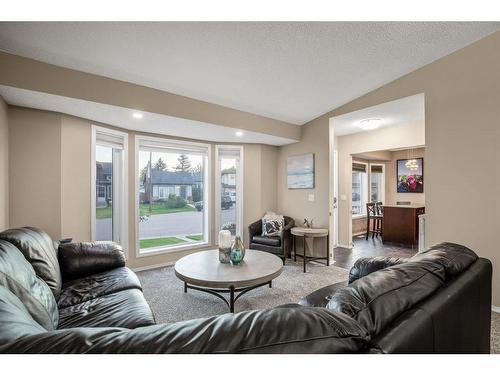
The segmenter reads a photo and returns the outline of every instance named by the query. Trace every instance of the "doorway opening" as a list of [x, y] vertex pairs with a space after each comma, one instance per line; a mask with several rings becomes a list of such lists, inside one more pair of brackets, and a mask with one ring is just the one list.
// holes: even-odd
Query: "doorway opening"
[[335, 265], [349, 269], [359, 257], [381, 256], [410, 257], [425, 246], [425, 179], [423, 166], [425, 157], [425, 99], [423, 93], [330, 118], [330, 230], [335, 240], [332, 245]]

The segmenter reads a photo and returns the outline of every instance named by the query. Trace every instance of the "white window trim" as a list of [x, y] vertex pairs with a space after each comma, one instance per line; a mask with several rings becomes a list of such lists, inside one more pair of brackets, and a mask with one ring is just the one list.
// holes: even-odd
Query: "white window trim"
[[96, 139], [98, 133], [108, 134], [122, 138], [123, 142], [123, 191], [123, 212], [122, 219], [123, 233], [120, 233], [121, 237], [120, 245], [122, 246], [124, 250], [125, 258], [128, 259], [128, 232], [129, 228], [128, 223], [128, 133], [93, 125], [92, 124], [91, 131], [91, 239], [95, 242], [96, 230], [96, 152], [95, 150], [98, 143]]
[[381, 166], [382, 168], [382, 178], [379, 199], [380, 202], [385, 203], [385, 164], [381, 163], [369, 163], [369, 173], [368, 177], [369, 193], [368, 197], [371, 198], [372, 193], [371, 188], [372, 190], [371, 183], [371, 166]]
[[[244, 241], [243, 234], [243, 211], [244, 203], [243, 205], [244, 193], [244, 147], [239, 145], [215, 145], [215, 199], [214, 203], [215, 211], [215, 227], [218, 231], [220, 227], [221, 201], [221, 172], [219, 160], [219, 150], [238, 150], [240, 155], [239, 158], [239, 173], [237, 169], [236, 186], [236, 208], [237, 212], [236, 219], [236, 226], [237, 228], [236, 235], [239, 235]], [[218, 234], [215, 237], [215, 244], [218, 245]]]
[[[135, 199], [134, 197], [135, 207], [134, 213], [135, 221], [135, 231], [134, 235], [135, 241], [135, 253], [137, 258], [152, 256], [160, 254], [175, 253], [190, 250], [194, 250], [207, 247], [211, 242], [211, 235], [212, 229], [210, 220], [212, 211], [211, 202], [211, 158], [212, 148], [210, 144], [176, 140], [167, 138], [135, 135], [135, 157], [134, 172], [135, 178], [134, 189]], [[204, 169], [204, 209], [205, 213], [204, 218], [204, 233], [205, 241], [194, 244], [182, 244], [174, 246], [164, 247], [157, 247], [141, 251], [139, 243], [139, 174], [138, 170], [139, 166], [139, 154], [141, 141], [149, 141], [155, 144], [155, 146], [161, 148], [162, 144], [167, 148], [171, 148], [172, 145], [177, 145], [186, 146], [189, 150], [189, 146], [202, 147], [207, 149], [207, 162]]]

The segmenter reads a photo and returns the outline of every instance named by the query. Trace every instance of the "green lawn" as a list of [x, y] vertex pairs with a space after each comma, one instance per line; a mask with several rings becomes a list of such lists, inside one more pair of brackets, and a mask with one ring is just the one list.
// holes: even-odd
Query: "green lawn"
[[[185, 212], [196, 211], [196, 208], [190, 205], [189, 204], [181, 208], [167, 208], [164, 203], [154, 203], [151, 208], [152, 208], [152, 215], [165, 214], [175, 213], [180, 212]], [[96, 219], [106, 219], [112, 217], [112, 206], [101, 208], [96, 208]], [[149, 204], [145, 204], [141, 203], [140, 206], [140, 216], [149, 216]]]
[[186, 241], [176, 237], [159, 237], [161, 238], [144, 239], [140, 240], [140, 248], [142, 249], [163, 246], [169, 246], [181, 243], [185, 243]]
[[[152, 210], [151, 214], [153, 215], [164, 214], [168, 214], [172, 213], [183, 212], [196, 211], [196, 207], [189, 205], [189, 204], [181, 208], [169, 208], [163, 203], [154, 203], [151, 208]], [[140, 216], [149, 215], [149, 204], [140, 203]]]
[[104, 219], [111, 218], [112, 216], [112, 206], [108, 206], [108, 207], [101, 208], [97, 208], [96, 211], [96, 219]]
[[197, 234], [199, 235], [190, 235], [186, 236], [186, 238], [196, 241], [201, 241], [203, 239], [203, 235], [201, 234]]

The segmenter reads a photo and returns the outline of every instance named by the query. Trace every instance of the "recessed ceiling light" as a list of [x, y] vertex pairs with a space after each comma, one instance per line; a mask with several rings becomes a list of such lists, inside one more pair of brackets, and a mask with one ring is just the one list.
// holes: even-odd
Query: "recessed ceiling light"
[[243, 136], [243, 132], [241, 131], [236, 131], [235, 135], [239, 137]]
[[135, 112], [132, 114], [133, 118], [137, 119], [141, 119], [143, 118], [143, 114], [138, 112]]
[[382, 121], [381, 119], [376, 118], [373, 118], [369, 119], [365, 119], [360, 121], [359, 124], [360, 127], [365, 130], [373, 130], [377, 128], [381, 125]]

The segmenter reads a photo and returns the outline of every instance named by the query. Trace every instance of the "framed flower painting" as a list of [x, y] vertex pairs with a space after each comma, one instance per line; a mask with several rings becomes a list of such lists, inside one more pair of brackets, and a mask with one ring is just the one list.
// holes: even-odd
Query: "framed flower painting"
[[423, 193], [424, 184], [423, 175], [423, 158], [416, 158], [414, 159], [401, 159], [397, 160], [397, 193]]

